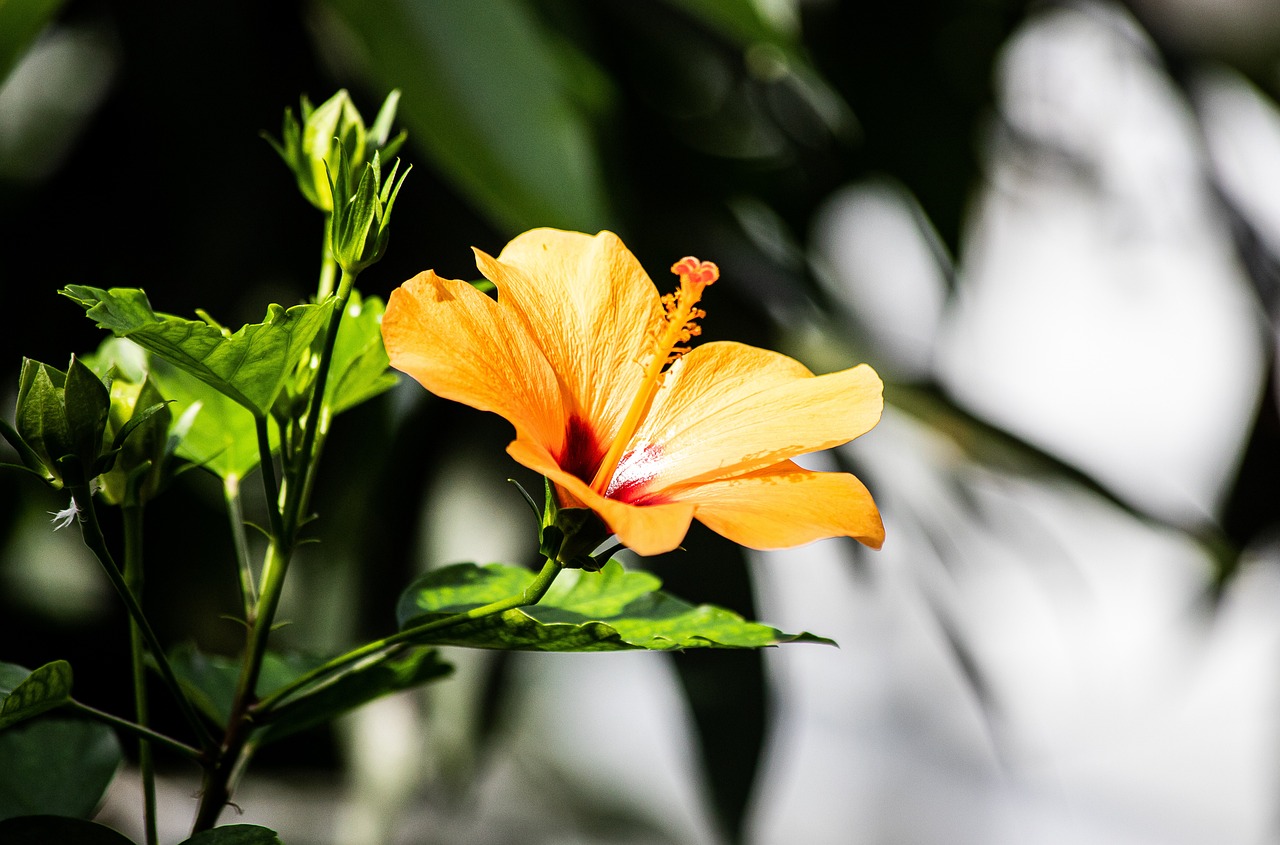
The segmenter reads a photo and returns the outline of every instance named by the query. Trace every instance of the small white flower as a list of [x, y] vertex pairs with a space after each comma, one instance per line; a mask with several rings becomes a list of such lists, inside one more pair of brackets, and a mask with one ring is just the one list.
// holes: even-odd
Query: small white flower
[[48, 512], [52, 517], [51, 522], [54, 526], [54, 531], [59, 530], [68, 526], [79, 516], [80, 510], [73, 496], [68, 507], [57, 512]]

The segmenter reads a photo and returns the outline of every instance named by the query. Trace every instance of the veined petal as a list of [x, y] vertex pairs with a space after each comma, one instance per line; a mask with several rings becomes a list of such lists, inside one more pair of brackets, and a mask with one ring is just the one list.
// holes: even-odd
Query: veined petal
[[741, 475], [789, 458], [843, 444], [873, 428], [882, 412], [882, 381], [866, 364], [818, 377], [789, 356], [737, 343], [716, 341], [693, 349], [672, 367], [606, 491], [609, 496], [632, 502], [667, 501], [664, 490], [692, 482]]
[[429, 271], [419, 274], [391, 293], [382, 321], [382, 332], [391, 365], [414, 378], [433, 394], [501, 415], [515, 426], [518, 436], [527, 438], [558, 454], [563, 449], [567, 422], [559, 387], [547, 360], [519, 321], [467, 282], [444, 279]]
[[512, 239], [496, 259], [477, 250], [477, 267], [498, 287], [500, 301], [518, 315], [559, 378], [570, 406], [566, 411], [592, 423], [595, 433], [608, 447], [642, 379], [645, 365], [655, 342], [651, 331], [663, 313], [660, 298], [649, 276], [617, 236], [607, 231], [594, 235], [539, 228]]
[[878, 550], [884, 541], [884, 530], [880, 514], [867, 488], [853, 474], [807, 471], [788, 460], [778, 464], [735, 477], [691, 486], [687, 490], [673, 494], [673, 501], [694, 504], [696, 518], [717, 533], [741, 545], [760, 550], [788, 548], [820, 539], [841, 536], [851, 537]]
[[602, 519], [622, 544], [643, 556], [660, 554], [677, 548], [686, 535], [695, 511], [694, 505], [687, 502], [674, 502], [654, 505], [636, 506], [602, 497], [579, 478], [562, 470], [546, 449], [526, 440], [516, 440], [507, 447], [508, 454], [519, 463], [547, 477], [573, 500], [572, 504], [590, 508]]

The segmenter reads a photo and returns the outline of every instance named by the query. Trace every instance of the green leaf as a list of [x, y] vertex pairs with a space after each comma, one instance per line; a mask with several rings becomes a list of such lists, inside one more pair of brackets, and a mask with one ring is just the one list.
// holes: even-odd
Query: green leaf
[[514, 232], [542, 225], [593, 232], [612, 223], [591, 123], [578, 104], [591, 98], [583, 89], [596, 81], [592, 74], [571, 71], [562, 60], [563, 47], [523, 0], [488, 0], [481, 16], [471, 0], [438, 0], [429, 4], [410, 0], [328, 0], [327, 4], [367, 61], [369, 73], [381, 87], [403, 89], [399, 112], [415, 143], [424, 146], [447, 178], [500, 225]]
[[[117, 737], [108, 726], [83, 720], [47, 717], [0, 731], [0, 819], [41, 814], [88, 818], [96, 809], [123, 758]], [[42, 842], [77, 842], [82, 840], [53, 837]], [[0, 842], [9, 843], [10, 839], [0, 834]]]
[[2, 0], [0, 4], [0, 85], [39, 34], [55, 17], [65, 0]]
[[282, 845], [275, 831], [260, 826], [248, 824], [236, 824], [219, 827], [199, 833], [184, 841], [179, 845]]
[[[617, 561], [610, 561], [598, 573], [569, 570], [561, 574], [539, 604], [422, 633], [412, 641], [424, 644], [544, 651], [605, 651], [639, 649], [662, 650], [708, 647], [755, 648], [789, 642], [832, 642], [808, 633], [788, 634], [762, 624], [747, 621], [727, 610], [709, 605], [695, 606], [658, 590], [660, 581], [650, 573], [625, 571]], [[533, 572], [500, 564], [478, 565], [465, 563], [439, 569], [420, 577], [402, 594], [396, 614], [401, 629], [405, 630], [520, 594], [533, 579]]]
[[[406, 653], [386, 657], [364, 664], [326, 684], [290, 700], [265, 717], [265, 727], [256, 738], [263, 743], [274, 741], [330, 720], [347, 711], [384, 695], [446, 676], [452, 669], [432, 649], [414, 649]], [[196, 706], [219, 725], [225, 725], [229, 719], [240, 668], [239, 660], [202, 653], [189, 643], [173, 649], [170, 660], [176, 675]], [[325, 659], [307, 655], [269, 652], [265, 655], [257, 691], [259, 696], [264, 697], [324, 663]]]
[[167, 475], [172, 475], [167, 459], [171, 454], [170, 428], [173, 421], [172, 410], [150, 377], [144, 376], [139, 383], [133, 383], [122, 377], [117, 377], [111, 384], [111, 409], [108, 432], [111, 436], [111, 451], [105, 461], [113, 461], [109, 470], [100, 476], [101, 489], [106, 500], [113, 503], [144, 503], [155, 497]]
[[82, 819], [51, 815], [27, 815], [0, 821], [0, 841], [8, 845], [93, 845], [136, 845], [133, 841], [116, 831], [103, 825]]
[[394, 386], [398, 378], [389, 368], [389, 360], [381, 337], [381, 320], [385, 305], [378, 297], [363, 298], [353, 289], [335, 343], [326, 393], [326, 398], [334, 415], [371, 399]]
[[[172, 402], [171, 411], [177, 422], [173, 430], [178, 439], [175, 449], [177, 455], [214, 473], [221, 478], [242, 478], [258, 466], [260, 457], [255, 420], [252, 413], [211, 386], [160, 358], [153, 358], [151, 376], [164, 397]], [[278, 446], [278, 430], [273, 424], [268, 430], [272, 451]]]
[[[193, 644], [187, 643], [175, 647], [170, 654], [170, 662], [176, 676], [194, 704], [218, 725], [225, 726], [229, 721], [241, 667], [239, 660], [201, 652]], [[294, 654], [286, 655], [268, 651], [264, 657], [256, 692], [261, 696], [281, 687], [308, 671], [324, 663], [324, 659]]]
[[406, 132], [402, 131], [396, 138], [391, 138], [391, 131], [395, 120], [401, 94], [400, 89], [394, 89], [388, 94], [368, 131], [368, 138], [374, 147], [379, 150], [384, 159], [393, 158], [407, 136]]
[[31, 672], [11, 689], [0, 702], [0, 730], [40, 714], [69, 701], [72, 682], [72, 667], [65, 661], [54, 661]]
[[265, 716], [267, 726], [262, 741], [273, 741], [305, 729], [328, 722], [342, 714], [380, 697], [445, 677], [452, 672], [452, 666], [442, 661], [435, 649], [415, 648], [406, 653], [385, 657], [369, 665], [363, 665], [341, 676], [334, 681], [289, 701]]
[[32, 673], [29, 670], [19, 665], [0, 662], [0, 701]]
[[0, 434], [18, 454], [22, 465], [8, 464], [1, 465], [25, 470], [48, 482], [55, 478], [46, 466], [41, 458], [22, 437], [15, 428], [4, 420], [0, 418]]
[[72, 284], [60, 292], [82, 306], [98, 326], [130, 340], [200, 379], [259, 416], [265, 416], [284, 383], [327, 320], [330, 304], [300, 305], [288, 309], [272, 304], [264, 322], [247, 325], [230, 335], [208, 322], [156, 314], [142, 290], [126, 288], [103, 289]]

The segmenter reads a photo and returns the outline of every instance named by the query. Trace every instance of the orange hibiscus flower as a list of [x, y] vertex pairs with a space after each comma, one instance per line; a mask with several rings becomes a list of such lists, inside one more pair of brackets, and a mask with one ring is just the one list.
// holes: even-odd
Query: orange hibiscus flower
[[624, 545], [645, 556], [676, 549], [694, 518], [731, 540], [754, 549], [786, 548], [826, 537], [849, 536], [878, 549], [883, 540], [882, 520], [867, 488], [853, 474], [806, 471], [790, 458], [846, 443], [874, 427], [882, 411], [882, 382], [866, 364], [819, 377], [788, 356], [734, 342], [710, 342], [689, 350], [686, 343], [699, 333], [700, 295], [718, 276], [716, 265], [687, 257], [671, 268], [679, 277], [679, 290], [664, 297], [617, 236], [538, 229], [516, 237], [496, 259], [476, 249], [478, 268], [499, 290], [496, 302], [465, 281], [446, 280], [427, 270], [391, 293], [381, 327], [391, 363], [435, 394], [502, 416], [515, 427], [516, 438], [506, 450], [515, 460], [553, 481], [562, 506], [591, 508]]

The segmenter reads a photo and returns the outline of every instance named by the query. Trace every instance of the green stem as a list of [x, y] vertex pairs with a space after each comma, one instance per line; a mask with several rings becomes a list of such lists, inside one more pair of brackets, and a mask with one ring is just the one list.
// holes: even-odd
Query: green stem
[[542, 599], [562, 568], [561, 563], [547, 559], [542, 569], [520, 594], [460, 613], [409, 628], [390, 636], [371, 642], [337, 657], [301, 676], [258, 703], [253, 710], [264, 715], [297, 692], [322, 680], [328, 675], [381, 651], [403, 644], [423, 635], [461, 623], [495, 615], [509, 610], [536, 604]]
[[167, 748], [198, 762], [205, 758], [200, 750], [139, 724], [126, 720], [71, 699], [64, 705], [84, 715], [132, 734], [155, 745]]
[[[316, 374], [299, 449], [290, 452], [284, 461], [283, 497], [275, 482], [265, 417], [257, 418], [260, 459], [269, 506], [271, 538], [262, 570], [261, 593], [249, 617], [250, 635], [227, 729], [216, 763], [206, 773], [202, 795], [192, 833], [214, 827], [254, 749], [252, 738], [257, 710], [256, 688], [268, 641], [300, 524], [308, 504], [329, 411], [325, 395], [337, 334], [357, 274], [342, 272]], [[327, 259], [322, 267], [321, 290], [325, 288], [325, 277], [333, 275]]]
[[271, 452], [267, 416], [255, 414], [255, 423], [259, 452], [259, 470], [263, 480], [264, 490], [267, 501], [268, 519], [272, 537], [279, 538], [285, 536], [280, 509], [279, 487], [277, 483]]
[[280, 540], [273, 538], [268, 547], [262, 573], [262, 592], [253, 616], [244, 660], [233, 703], [233, 708], [216, 762], [206, 773], [192, 834], [214, 827], [225, 805], [229, 802], [238, 775], [246, 766], [253, 747], [250, 741], [255, 727], [252, 711], [256, 700], [256, 689], [272, 625], [280, 599], [292, 549], [282, 547]]
[[[333, 292], [337, 268], [337, 263], [330, 252], [326, 237], [322, 252], [322, 259], [317, 292], [316, 302], [321, 302]], [[328, 230], [328, 218], [326, 214], [326, 222], [325, 229]]]
[[252, 698], [276, 612], [282, 595], [284, 582], [291, 556], [291, 549], [283, 547], [281, 542], [273, 538], [268, 547], [264, 561], [262, 579], [262, 593], [258, 602], [246, 651], [247, 662], [242, 672], [237, 693], [237, 700]]
[[240, 597], [245, 619], [249, 619], [258, 600], [255, 580], [250, 561], [249, 550], [239, 490], [239, 477], [230, 474], [224, 480], [223, 489], [238, 566]]
[[330, 408], [326, 396], [327, 383], [337, 336], [357, 273], [343, 270], [317, 368], [316, 378], [307, 413], [302, 443], [298, 455], [303, 474], [301, 485], [289, 484], [284, 510], [286, 531], [292, 536], [308, 506], [318, 464], [319, 451], [318, 444], [323, 442], [323, 436], [328, 427]]
[[[143, 563], [143, 506], [139, 504], [126, 504], [122, 509], [124, 524], [124, 583], [136, 601], [141, 602], [144, 582]], [[130, 619], [130, 647], [135, 705], [135, 715], [138, 725], [145, 728], [149, 723], [149, 711], [146, 689], [145, 645], [138, 623]], [[156, 799], [154, 769], [151, 742], [146, 738], [139, 738], [139, 767], [143, 785], [145, 845], [158, 845], [156, 829]]]
[[152, 654], [163, 680], [175, 698], [183, 715], [198, 738], [202, 747], [208, 749], [214, 747], [214, 741], [182, 689], [159, 641], [137, 602], [126, 584], [109, 551], [97, 517], [92, 495], [87, 486], [74, 486], [71, 493], [82, 514], [82, 537], [85, 543], [96, 556], [139, 630]]

